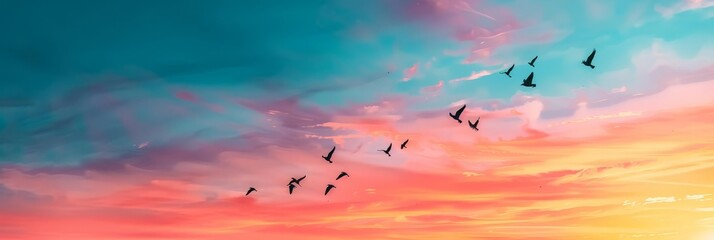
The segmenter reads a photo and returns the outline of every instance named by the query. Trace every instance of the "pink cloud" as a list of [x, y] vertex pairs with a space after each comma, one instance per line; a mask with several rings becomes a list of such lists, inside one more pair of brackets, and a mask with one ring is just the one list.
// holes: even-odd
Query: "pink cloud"
[[[605, 109], [582, 107], [575, 117], [595, 115], [635, 108], [652, 114], [618, 123], [609, 118], [595, 119], [565, 132], [545, 127], [551, 121], [566, 121], [569, 117], [552, 120], [539, 118], [546, 102], [534, 97], [514, 98], [515, 106], [489, 110], [470, 105], [463, 118], [482, 117], [482, 131], [475, 132], [449, 119], [445, 113], [454, 109], [437, 109], [438, 114], [431, 117], [414, 118], [404, 105], [379, 102], [365, 105], [381, 107], [368, 116], [361, 116], [363, 106], [348, 108], [356, 114], [333, 115], [323, 127], [340, 131], [352, 131], [343, 135], [344, 147], [338, 148], [332, 165], [326, 166], [319, 156], [332, 147], [305, 143], [306, 148], [292, 148], [275, 145], [264, 146], [254, 152], [216, 151], [210, 159], [186, 154], [154, 154], [148, 162], [177, 161], [168, 169], [131, 169], [121, 174], [91, 171], [69, 174], [3, 169], [0, 178], [4, 185], [1, 210], [0, 223], [11, 231], [0, 232], [0, 237], [11, 239], [49, 239], [58, 237], [76, 239], [151, 239], [155, 238], [216, 239], [254, 238], [259, 239], [376, 239], [391, 234], [412, 239], [460, 238], [519, 239], [536, 233], [543, 239], [573, 239], [573, 231], [587, 232], [593, 227], [603, 227], [603, 219], [620, 219], [623, 212], [646, 220], [652, 213], [629, 212], [617, 203], [624, 199], [646, 199], [652, 196], [670, 196], [672, 191], [682, 191], [683, 187], [637, 182], [648, 180], [648, 175], [662, 173], [685, 179], [677, 182], [708, 183], [708, 164], [701, 158], [709, 155], [714, 111], [711, 106], [714, 80], [671, 87], [664, 91]], [[396, 143], [411, 138], [407, 150], [394, 149], [392, 158], [376, 151], [390, 142]], [[309, 175], [294, 195], [287, 195], [286, 184], [290, 176]], [[322, 192], [326, 183], [335, 183], [335, 173], [348, 171], [352, 177], [337, 181], [338, 188], [325, 197]], [[301, 111], [283, 106], [261, 107], [248, 105], [276, 115]], [[576, 138], [570, 132], [584, 131], [591, 128], [603, 128], [599, 135]], [[599, 230], [619, 234], [624, 227], [613, 223]], [[243, 196], [247, 186], [255, 186], [260, 190], [249, 197]], [[695, 223], [700, 218], [683, 214], [679, 218]], [[539, 226], [571, 225], [566, 231]], [[701, 192], [709, 188], [687, 186], [686, 191]], [[386, 133], [373, 136], [363, 134], [376, 131]], [[628, 231], [642, 231], [634, 226], [626, 226]], [[529, 222], [517, 221], [527, 216]]]
[[428, 86], [421, 89], [421, 90], [422, 93], [435, 94], [442, 90], [444, 84], [442, 79], [436, 85]]
[[668, 19], [675, 15], [683, 12], [706, 8], [714, 6], [714, 1], [708, 0], [685, 0], [683, 1], [678, 1], [672, 5], [668, 6], [663, 6], [659, 5], [655, 6], [655, 10], [660, 13], [663, 17]]
[[450, 83], [454, 83], [462, 81], [468, 81], [475, 80], [488, 75], [492, 74], [492, 72], [485, 70], [483, 70], [479, 72], [472, 72], [469, 76], [455, 79], [449, 80]]
[[471, 6], [468, 2], [464, 1], [454, 1], [452, 2], [448, 2], [454, 4], [454, 7], [460, 8], [462, 10], [471, 13], [484, 17], [491, 20], [496, 21], [496, 19], [482, 12], [478, 11], [471, 7]]
[[627, 88], [626, 86], [622, 86], [620, 87], [611, 89], [610, 92], [610, 93], [614, 94], [627, 92]]
[[413, 65], [404, 71], [404, 78], [401, 80], [404, 81], [408, 81], [416, 75], [418, 68], [418, 64], [415, 64]]
[[191, 101], [194, 102], [198, 100], [198, 97], [194, 94], [190, 92], [186, 91], [179, 91], [175, 93], [175, 95], [176, 97], [187, 101]]

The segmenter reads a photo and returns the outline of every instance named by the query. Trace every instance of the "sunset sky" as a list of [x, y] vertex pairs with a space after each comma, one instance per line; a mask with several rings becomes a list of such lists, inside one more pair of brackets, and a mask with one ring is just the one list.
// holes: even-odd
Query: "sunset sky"
[[[714, 240], [714, 0], [653, 1], [589, 0], [576, 1], [364, 0], [256, 1], [4, 1], [0, 7], [0, 240], [66, 239], [77, 240], [129, 239], [388, 240], [422, 239], [533, 240], [615, 239]], [[307, 175], [293, 194], [287, 194], [289, 180]], [[466, 104], [461, 125], [447, 115]], [[594, 48], [597, 52], [592, 69], [581, 64]], [[536, 88], [519, 86], [532, 71]], [[322, 159], [333, 146], [337, 146], [331, 165]], [[479, 131], [470, 130], [466, 121], [480, 118]], [[515, 63], [512, 78], [500, 73]], [[379, 151], [394, 143], [390, 157]], [[337, 187], [324, 196], [327, 183]], [[342, 170], [351, 176], [334, 180]], [[526, 64], [536, 55], [535, 68]], [[258, 191], [244, 196], [250, 186]], [[408, 138], [407, 149], [398, 148]]]

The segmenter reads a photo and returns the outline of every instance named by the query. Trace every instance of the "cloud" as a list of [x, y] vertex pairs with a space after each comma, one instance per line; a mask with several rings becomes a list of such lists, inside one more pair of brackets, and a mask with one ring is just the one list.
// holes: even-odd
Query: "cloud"
[[708, 0], [682, 0], [684, 1], [679, 1], [669, 6], [656, 5], [654, 8], [658, 12], [665, 18], [668, 19], [672, 17], [677, 14], [688, 11], [691, 11], [699, 9], [703, 9], [708, 8], [714, 6], [714, 1]]
[[472, 72], [469, 76], [465, 77], [458, 78], [450, 80], [449, 81], [450, 83], [454, 83], [462, 81], [468, 81], [475, 80], [488, 75], [492, 74], [492, 72], [485, 70], [483, 70], [479, 72]]
[[404, 71], [404, 76], [402, 79], [402, 81], [408, 81], [412, 79], [417, 73], [418, 68], [418, 64], [415, 64], [413, 65]]
[[440, 80], [436, 85], [428, 86], [421, 89], [421, 92], [424, 93], [431, 94], [435, 94], [441, 91], [443, 87], [443, 80]]
[[627, 92], [627, 88], [626, 86], [622, 86], [620, 87], [611, 89], [610, 92], [610, 93], [614, 94]]

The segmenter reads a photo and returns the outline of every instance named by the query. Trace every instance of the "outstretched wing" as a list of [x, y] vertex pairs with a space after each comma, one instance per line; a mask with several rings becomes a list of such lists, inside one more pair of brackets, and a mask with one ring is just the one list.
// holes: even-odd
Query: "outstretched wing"
[[530, 63], [532, 64], [537, 60], [538, 56], [537, 56], [533, 58]]
[[328, 185], [325, 191], [325, 195], [327, 195], [332, 188], [334, 188], [334, 186], [332, 185]]
[[333, 146], [332, 150], [328, 153], [327, 157], [329, 160], [332, 156], [336, 148], [337, 147]]
[[586, 61], [586, 62], [591, 63], [592, 63], [592, 61], [596, 53], [596, 52], [595, 48], [592, 53], [589, 56]]
[[293, 190], [295, 187], [295, 185], [290, 184], [289, 187], [289, 193], [292, 194]]
[[457, 118], [460, 117], [460, 116], [464, 110], [466, 106], [465, 104], [463, 107], [456, 111], [458, 112], [455, 113], [455, 117]]
[[507, 73], [510, 73], [513, 69], [515, 65], [516, 64], [512, 64], [512, 65], [507, 71]]
[[246, 196], [255, 191], [258, 191], [256, 189], [251, 187], [246, 194]]
[[299, 182], [306, 178], [306, 175], [302, 177], [297, 179], [297, 182]]
[[532, 80], [533, 80], [534, 73], [532, 72], [525, 80], [524, 78], [524, 83], [529, 85], [532, 84]]

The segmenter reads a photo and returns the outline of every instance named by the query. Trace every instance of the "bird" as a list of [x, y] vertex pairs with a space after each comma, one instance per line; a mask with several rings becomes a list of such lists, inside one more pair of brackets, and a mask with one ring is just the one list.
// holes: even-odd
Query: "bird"
[[403, 149], [406, 148], [406, 144], [410, 141], [409, 140], [408, 138], [406, 141], [401, 144], [401, 148], [399, 149]]
[[510, 79], [511, 75], [510, 74], [513, 69], [515, 65], [514, 63], [507, 71], [503, 72], [502, 73], [502, 74], [506, 74]]
[[586, 66], [592, 67], [590, 68], [593, 69], [595, 68], [595, 66], [591, 64], [596, 53], [596, 51], [594, 48], [592, 52], [585, 61], [582, 61], [582, 63]]
[[529, 76], [525, 79], [524, 79], [522, 84], [520, 85], [523, 86], [528, 87], [532, 87], [533, 89], [537, 85], [532, 83], [534, 74], [532, 71]]
[[391, 151], [392, 143], [390, 143], [390, 144], [386, 150], [379, 150], [377, 151], [382, 151], [388, 155], [390, 158], [391, 156], [391, 154], [389, 152]]
[[535, 67], [534, 64], [536, 60], [538, 57], [539, 56], [535, 56], [528, 64], [533, 67]]
[[328, 184], [325, 191], [324, 195], [327, 195], [332, 188], [336, 188], [334, 185], [330, 184]]
[[254, 187], [250, 187], [246, 194], [244, 195], [247, 196], [251, 193], [257, 191]]
[[470, 120], [468, 122], [470, 127], [475, 130], [478, 131], [479, 129], [478, 130], [477, 126], [480, 120], [480, 117], [472, 124]]
[[455, 114], [449, 113], [449, 114], [452, 118], [456, 120], [460, 123], [462, 123], [462, 120], [460, 120], [460, 116], [464, 110], [466, 106], [465, 104], [463, 107], [462, 107], [458, 110], [457, 110]]
[[336, 147], [334, 145], [332, 149], [330, 152], [329, 152], [327, 156], [323, 156], [321, 157], [327, 161], [327, 162], [332, 163], [332, 160], [331, 159]]
[[289, 190], [289, 194], [292, 194], [293, 190], [296, 186], [292, 184], [288, 184]]
[[302, 177], [297, 179], [296, 178], [292, 178], [290, 182], [288, 183], [290, 184], [295, 183], [299, 186], [301, 186], [300, 183], [304, 178], [305, 180], [306, 175]]
[[342, 172], [337, 176], [336, 180], [338, 180], [343, 177], [345, 176], [350, 177], [346, 172]]

